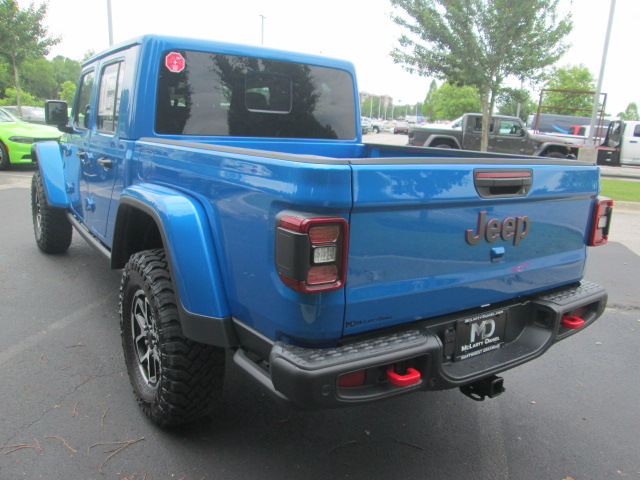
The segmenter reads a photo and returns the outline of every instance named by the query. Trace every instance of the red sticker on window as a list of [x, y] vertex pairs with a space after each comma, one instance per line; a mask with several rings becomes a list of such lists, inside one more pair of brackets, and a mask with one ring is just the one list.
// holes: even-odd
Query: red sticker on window
[[171, 52], [166, 56], [165, 60], [165, 64], [168, 69], [172, 72], [179, 73], [184, 70], [185, 66], [185, 61], [183, 56], [179, 53], [175, 52]]

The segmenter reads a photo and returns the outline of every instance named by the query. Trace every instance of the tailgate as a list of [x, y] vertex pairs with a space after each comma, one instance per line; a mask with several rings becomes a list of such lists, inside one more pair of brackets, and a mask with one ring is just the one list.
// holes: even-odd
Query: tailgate
[[[585, 241], [593, 200], [598, 190], [599, 169], [590, 165], [525, 164], [514, 166], [469, 163], [447, 164], [401, 164], [396, 162], [353, 165], [354, 204], [350, 222], [349, 258], [346, 296], [345, 335], [428, 318], [506, 300], [577, 281], [582, 277], [586, 255]], [[493, 180], [497, 186], [506, 179], [512, 185], [518, 185], [518, 176], [523, 180], [524, 188], [486, 188]]]

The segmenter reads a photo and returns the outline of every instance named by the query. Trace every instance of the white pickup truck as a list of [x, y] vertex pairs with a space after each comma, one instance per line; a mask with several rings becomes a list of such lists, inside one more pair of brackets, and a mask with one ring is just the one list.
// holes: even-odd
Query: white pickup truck
[[623, 121], [617, 120], [610, 124], [604, 141], [598, 152], [598, 164], [627, 165], [640, 165], [640, 121]]

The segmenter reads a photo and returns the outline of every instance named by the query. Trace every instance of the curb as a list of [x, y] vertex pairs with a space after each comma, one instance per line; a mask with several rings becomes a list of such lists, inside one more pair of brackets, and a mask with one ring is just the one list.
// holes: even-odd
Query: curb
[[640, 212], [640, 203], [636, 202], [632, 202], [618, 201], [614, 200], [613, 208], [615, 213], [616, 210], [621, 211], [631, 212], [635, 213], [636, 212]]

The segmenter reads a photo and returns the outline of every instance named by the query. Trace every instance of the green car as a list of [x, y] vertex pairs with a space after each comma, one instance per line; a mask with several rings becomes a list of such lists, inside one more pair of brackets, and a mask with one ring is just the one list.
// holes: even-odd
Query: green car
[[34, 142], [52, 140], [58, 140], [61, 134], [56, 128], [23, 122], [4, 109], [0, 108], [0, 170], [5, 170], [10, 168], [12, 164], [32, 164], [31, 147]]

